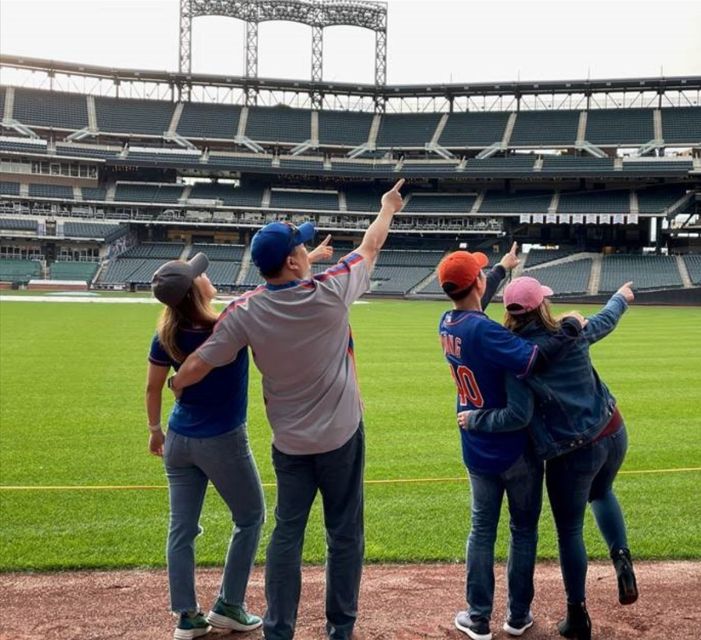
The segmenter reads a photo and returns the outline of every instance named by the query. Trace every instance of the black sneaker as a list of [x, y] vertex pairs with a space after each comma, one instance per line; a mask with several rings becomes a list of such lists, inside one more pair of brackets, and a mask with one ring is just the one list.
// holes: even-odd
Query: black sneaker
[[616, 572], [618, 584], [619, 599], [620, 605], [628, 605], [637, 601], [638, 597], [637, 584], [629, 549], [624, 548], [612, 550], [611, 556]]
[[473, 620], [467, 611], [462, 611], [457, 614], [454, 621], [456, 628], [466, 634], [473, 640], [492, 640], [492, 633], [491, 633], [488, 621], [480, 620]]
[[506, 620], [503, 626], [503, 630], [511, 636], [522, 636], [527, 630], [533, 626], [534, 621], [530, 613], [526, 618], [521, 620], [511, 619]]

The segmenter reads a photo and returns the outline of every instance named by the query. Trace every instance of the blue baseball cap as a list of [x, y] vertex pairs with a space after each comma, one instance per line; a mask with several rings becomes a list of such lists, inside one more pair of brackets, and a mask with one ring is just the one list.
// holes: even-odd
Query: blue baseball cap
[[297, 227], [290, 223], [280, 222], [271, 222], [254, 234], [251, 244], [251, 256], [254, 263], [262, 273], [271, 273], [281, 268], [285, 260], [297, 246], [311, 241], [315, 233], [313, 222], [306, 222]]

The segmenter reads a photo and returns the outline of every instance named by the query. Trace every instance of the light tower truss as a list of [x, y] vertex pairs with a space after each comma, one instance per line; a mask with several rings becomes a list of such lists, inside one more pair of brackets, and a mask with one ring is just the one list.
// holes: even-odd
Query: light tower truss
[[[192, 57], [192, 23], [195, 18], [206, 16], [223, 16], [242, 20], [246, 23], [245, 38], [245, 66], [246, 78], [258, 78], [258, 27], [261, 22], [274, 21], [296, 22], [310, 26], [312, 31], [311, 82], [321, 84], [323, 73], [323, 28], [333, 26], [354, 26], [375, 31], [375, 85], [380, 88], [386, 84], [387, 6], [386, 2], [358, 0], [180, 0], [179, 59], [179, 73], [190, 74]], [[311, 99], [313, 108], [321, 108], [324, 94], [318, 87], [312, 92]], [[247, 92], [247, 104], [255, 104], [258, 98], [255, 89], [252, 85]], [[384, 102], [377, 97], [376, 102], [378, 109], [382, 109]]]

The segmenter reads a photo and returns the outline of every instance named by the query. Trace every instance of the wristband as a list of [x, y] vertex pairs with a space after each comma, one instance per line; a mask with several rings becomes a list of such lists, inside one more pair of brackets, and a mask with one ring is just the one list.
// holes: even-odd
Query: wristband
[[173, 390], [173, 381], [175, 377], [175, 375], [171, 376], [167, 379], [167, 388], [171, 390]]
[[148, 429], [150, 433], [157, 433], [161, 431], [162, 431], [162, 427], [160, 423], [159, 424], [153, 425], [148, 424]]

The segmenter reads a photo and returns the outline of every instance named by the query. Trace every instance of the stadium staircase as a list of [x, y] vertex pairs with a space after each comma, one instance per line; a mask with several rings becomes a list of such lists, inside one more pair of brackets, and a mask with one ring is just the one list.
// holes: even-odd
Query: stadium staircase
[[246, 281], [246, 277], [251, 266], [251, 255], [250, 244], [246, 244], [240, 267], [239, 272], [234, 284], [236, 286], [241, 286]]
[[3, 117], [3, 122], [12, 120], [14, 109], [15, 90], [14, 87], [7, 87], [5, 94]]
[[88, 125], [88, 131], [94, 133], [98, 133], [98, 128], [96, 110], [95, 101], [94, 96], [88, 94], [86, 105], [87, 105]]
[[192, 244], [188, 243], [183, 247], [183, 249], [178, 259], [181, 260], [185, 261], [189, 258], [191, 250], [192, 250]]
[[587, 291], [588, 295], [596, 295], [599, 291], [601, 280], [601, 275], [603, 259], [602, 255], [597, 253], [598, 254], [592, 254], [592, 265]]
[[676, 255], [676, 261], [677, 265], [684, 288], [690, 288], [693, 286], [687, 267], [686, 263], [681, 255]]
[[575, 143], [581, 145], [585, 140], [586, 131], [587, 125], [587, 120], [588, 112], [584, 110], [580, 112], [578, 125]]
[[437, 273], [434, 271], [421, 281], [407, 292], [407, 295], [411, 295], [419, 293], [432, 283], [437, 277]]

